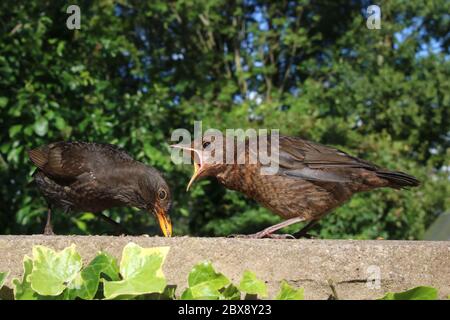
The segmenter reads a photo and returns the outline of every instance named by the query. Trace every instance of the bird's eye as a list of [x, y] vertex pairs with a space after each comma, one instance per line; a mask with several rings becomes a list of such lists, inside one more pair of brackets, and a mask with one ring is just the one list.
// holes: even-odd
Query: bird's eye
[[202, 146], [203, 146], [204, 149], [208, 147], [211, 143], [212, 142], [206, 141], [208, 142], [204, 142]]
[[158, 193], [158, 195], [159, 199], [163, 200], [167, 198], [167, 192], [165, 190], [161, 189], [160, 189]]

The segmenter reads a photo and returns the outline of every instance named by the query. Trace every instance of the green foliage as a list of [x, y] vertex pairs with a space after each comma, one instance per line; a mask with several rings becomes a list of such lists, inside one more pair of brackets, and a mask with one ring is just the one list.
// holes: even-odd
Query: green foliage
[[[129, 298], [139, 295], [154, 293], [162, 293], [166, 286], [166, 281], [161, 268], [169, 249], [168, 247], [151, 248], [145, 249], [133, 243], [129, 243], [124, 248], [120, 265], [120, 270], [115, 258], [106, 253], [100, 252], [86, 267], [82, 268], [82, 259], [75, 249], [74, 245], [58, 252], [46, 247], [40, 246], [33, 247], [33, 258], [24, 257], [24, 272], [22, 280], [13, 279], [15, 300], [61, 299], [70, 300], [78, 298], [89, 300], [97, 297], [111, 299], [121, 296]], [[103, 285], [101, 290], [98, 289], [101, 282]]]
[[8, 276], [9, 272], [0, 272], [0, 290], [4, 284], [5, 283]]
[[[168, 148], [171, 132], [176, 128], [192, 129], [193, 120], [202, 120], [205, 128], [277, 128], [283, 134], [297, 135], [332, 145], [391, 169], [407, 171], [423, 181], [422, 185], [409, 191], [382, 190], [358, 195], [326, 218], [311, 232], [323, 238], [392, 239], [420, 239], [435, 218], [450, 209], [449, 159], [450, 99], [449, 19], [444, 13], [450, 11], [450, 2], [443, 0], [430, 2], [398, 0], [378, 2], [382, 9], [382, 29], [368, 30], [363, 16], [368, 1], [302, 1], [292, 2], [257, 0], [163, 1], [81, 1], [81, 30], [66, 29], [66, 1], [0, 2], [0, 175], [0, 234], [41, 233], [45, 220], [46, 204], [30, 183], [33, 167], [25, 154], [28, 149], [57, 140], [82, 140], [114, 143], [122, 147], [137, 159], [161, 169], [168, 181], [174, 194], [173, 218], [175, 234], [210, 235], [255, 232], [277, 221], [277, 217], [241, 195], [223, 188], [209, 180], [198, 183], [188, 195], [185, 190], [192, 168], [171, 164]], [[54, 215], [55, 231], [60, 234], [104, 234], [112, 231], [90, 214], [66, 216], [59, 212]], [[150, 216], [127, 209], [106, 212], [135, 233], [156, 233], [158, 229]]]
[[286, 281], [282, 281], [281, 288], [275, 299], [278, 300], [303, 300], [304, 298], [304, 290], [303, 288], [295, 289], [289, 285]]
[[148, 248], [144, 249], [133, 243], [130, 243], [124, 248], [120, 265], [120, 273], [123, 279], [119, 281], [104, 281], [104, 292], [105, 298], [110, 299], [123, 295], [133, 296], [150, 293], [162, 293], [166, 285], [166, 281], [162, 271], [162, 266], [169, 251], [169, 247]]
[[56, 296], [61, 294], [66, 288], [71, 286], [72, 281], [74, 281], [81, 269], [82, 265], [81, 256], [75, 251], [75, 245], [72, 246], [65, 249], [60, 252], [56, 252], [49, 248], [42, 246], [33, 246], [33, 266], [31, 274], [29, 275], [27, 279], [31, 284], [31, 288], [40, 295], [49, 296]]
[[[189, 287], [184, 291], [181, 297], [182, 300], [207, 299], [212, 300], [216, 300], [223, 296], [219, 290], [224, 288], [230, 283], [229, 279], [222, 274], [215, 271], [210, 262], [203, 262], [195, 266], [194, 266], [188, 277], [188, 283]], [[233, 296], [233, 294], [231, 293], [228, 295]]]
[[[166, 280], [162, 270], [163, 264], [169, 252], [169, 247], [143, 248], [133, 243], [129, 243], [123, 249], [121, 262], [119, 267], [115, 259], [107, 253], [100, 252], [87, 266], [81, 267], [82, 260], [73, 245], [58, 252], [43, 246], [33, 246], [33, 258], [24, 256], [24, 270], [22, 279], [12, 279], [14, 300], [34, 300], [57, 299], [69, 300], [80, 299], [88, 300], [97, 299], [177, 299], [174, 286], [166, 285]], [[267, 287], [263, 281], [259, 280], [253, 272], [245, 270], [238, 287], [232, 284], [228, 278], [215, 270], [210, 262], [204, 261], [194, 266], [188, 276], [188, 286], [178, 299], [185, 300], [241, 300], [242, 293], [246, 294], [245, 298], [258, 298], [267, 297]], [[400, 293], [387, 293], [381, 300], [435, 300], [439, 297], [436, 288], [420, 286]], [[275, 300], [304, 300], [304, 288], [295, 289], [283, 280]], [[5, 282], [9, 272], [0, 272], [0, 289]]]
[[44, 298], [32, 289], [30, 281], [27, 279], [32, 272], [33, 268], [33, 262], [30, 257], [25, 256], [23, 264], [24, 266], [24, 272], [21, 280], [16, 278], [12, 280], [13, 286], [14, 296], [15, 300], [36, 300]]
[[[99, 299], [176, 299], [175, 286], [166, 285], [166, 280], [162, 268], [170, 247], [143, 248], [133, 243], [129, 243], [123, 249], [121, 262], [119, 267], [115, 259], [107, 253], [100, 252], [87, 266], [83, 267], [81, 258], [73, 245], [58, 252], [46, 247], [40, 246], [33, 247], [33, 258], [24, 256], [24, 270], [22, 279], [12, 279], [14, 296], [15, 300], [34, 300], [57, 299], [67, 300], [82, 299], [86, 300]], [[265, 284], [256, 278], [250, 270], [245, 272], [238, 288], [224, 275], [215, 271], [211, 263], [206, 261], [194, 266], [188, 276], [188, 286], [179, 298], [183, 300], [241, 300], [241, 292], [261, 297], [267, 297], [267, 289]], [[296, 290], [283, 284], [277, 299], [301, 299]], [[0, 288], [5, 280], [8, 273], [0, 273]]]
[[120, 281], [119, 268], [115, 258], [106, 253], [100, 252], [77, 276], [69, 286], [64, 299], [74, 299], [78, 297], [82, 299], [89, 300], [93, 299], [97, 292], [101, 278], [101, 277], [110, 279], [112, 281]]
[[267, 297], [267, 288], [264, 282], [258, 279], [254, 273], [248, 270], [246, 270], [243, 275], [242, 280], [241, 279], [238, 289], [247, 294], [256, 295], [258, 295], [262, 297]]
[[432, 287], [421, 286], [408, 290], [404, 292], [395, 293], [389, 292], [382, 298], [379, 300], [434, 300], [438, 299], [438, 293], [436, 289]]

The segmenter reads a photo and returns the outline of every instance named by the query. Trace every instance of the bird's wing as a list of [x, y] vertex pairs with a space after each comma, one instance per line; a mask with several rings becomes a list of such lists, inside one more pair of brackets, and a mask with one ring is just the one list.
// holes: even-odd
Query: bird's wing
[[279, 150], [278, 155], [280, 171], [286, 175], [296, 177], [307, 180], [334, 182], [350, 182], [350, 178], [348, 169], [353, 168], [364, 168], [372, 171], [378, 169], [375, 165], [360, 159], [351, 156], [344, 152], [337, 149], [294, 137], [281, 136], [279, 142]]
[[38, 148], [29, 151], [29, 156], [33, 163], [38, 167], [46, 174], [55, 178], [67, 180], [74, 180], [81, 175], [94, 172], [99, 169], [104, 169], [111, 162], [125, 162], [134, 160], [128, 154], [112, 145], [106, 144], [89, 143], [81, 142], [57, 142]]

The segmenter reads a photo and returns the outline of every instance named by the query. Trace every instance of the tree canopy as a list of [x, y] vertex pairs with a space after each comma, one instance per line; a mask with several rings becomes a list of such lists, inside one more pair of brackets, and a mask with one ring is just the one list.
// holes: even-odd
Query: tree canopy
[[[82, 140], [117, 144], [139, 160], [152, 165], [163, 172], [175, 195], [172, 217], [176, 234], [203, 235], [224, 235], [258, 231], [280, 219], [238, 193], [225, 189], [211, 179], [201, 181], [187, 194], [185, 188], [192, 170], [190, 166], [176, 166], [171, 161], [169, 148], [171, 132], [178, 127], [193, 130], [193, 121], [202, 120], [204, 128], [260, 128], [279, 129], [282, 134], [299, 136], [335, 146], [347, 152], [391, 169], [405, 171], [418, 177], [424, 183], [418, 188], [402, 191], [384, 189], [356, 195], [348, 203], [325, 218], [312, 232], [324, 238], [362, 238], [421, 239], [428, 225], [450, 208], [449, 160], [450, 156], [450, 35], [450, 2], [442, 0], [428, 2], [399, 0], [381, 1], [381, 29], [368, 29], [366, 25], [368, 1], [312, 1], [308, 0], [292, 1], [235, 0], [73, 1], [81, 8], [81, 30], [70, 30], [66, 27], [67, 1], [0, 1], [0, 227], [0, 233], [40, 233], [45, 222], [46, 204], [31, 183], [33, 167], [26, 154], [27, 149], [59, 140]], [[102, 234], [112, 231], [90, 213], [65, 215], [61, 212], [55, 215], [55, 232], [62, 234]], [[118, 209], [107, 214], [139, 233], [157, 233], [152, 217], [134, 210]]]

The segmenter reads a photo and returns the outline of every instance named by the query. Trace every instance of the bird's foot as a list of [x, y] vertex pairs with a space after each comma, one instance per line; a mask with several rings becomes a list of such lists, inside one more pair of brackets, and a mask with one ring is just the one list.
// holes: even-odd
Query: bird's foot
[[245, 235], [241, 234], [235, 234], [228, 236], [234, 238], [254, 239], [270, 238], [271, 239], [295, 239], [294, 235], [288, 234], [279, 234], [263, 232], [257, 232], [259, 233]]

